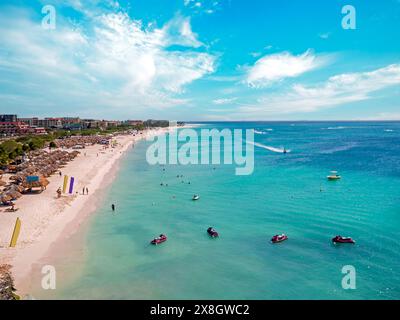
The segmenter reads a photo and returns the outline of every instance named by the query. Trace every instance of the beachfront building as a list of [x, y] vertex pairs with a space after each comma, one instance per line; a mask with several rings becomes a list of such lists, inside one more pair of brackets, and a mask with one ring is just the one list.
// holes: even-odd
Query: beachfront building
[[25, 124], [26, 123], [16, 121], [10, 122], [1, 121], [0, 124], [0, 135], [5, 136], [14, 136], [18, 135], [27, 134], [29, 131], [29, 125]]
[[78, 117], [64, 117], [59, 119], [61, 119], [61, 124], [64, 129], [76, 129], [81, 128], [81, 119]]
[[62, 122], [61, 118], [46, 118], [39, 120], [39, 125], [41, 125], [43, 127], [48, 128], [61, 129], [62, 127]]
[[61, 118], [48, 118], [40, 119], [36, 117], [31, 117], [33, 118], [18, 118], [18, 121], [22, 122], [30, 126], [40, 127], [47, 128], [62, 128], [62, 125]]
[[39, 126], [39, 119], [37, 117], [27, 118], [19, 118], [18, 116], [18, 121], [23, 122], [28, 125], [32, 127], [36, 127]]
[[82, 128], [87, 129], [100, 129], [104, 130], [108, 128], [117, 127], [121, 125], [123, 123], [120, 121], [103, 120], [87, 119], [83, 119], [81, 120]]
[[18, 118], [18, 121], [24, 122], [30, 126], [35, 127], [41, 127], [49, 129], [63, 129], [61, 128], [67, 129], [79, 127], [81, 121], [79, 117], [62, 117], [56, 118], [52, 117], [52, 118], [48, 117], [43, 119], [40, 119], [36, 117], [31, 117], [33, 118]]
[[107, 126], [110, 127], [116, 127], [121, 126], [122, 122], [123, 121], [114, 120], [112, 121], [107, 121]]
[[13, 122], [0, 122], [0, 135], [5, 136], [16, 136], [30, 134], [39, 135], [43, 134], [47, 134], [45, 128], [41, 127], [34, 127], [27, 124], [21, 121], [17, 121]]
[[0, 122], [17, 122], [17, 115], [9, 114], [1, 114], [0, 117]]
[[41, 127], [30, 127], [30, 133], [38, 135], [47, 134], [47, 132], [45, 128]]
[[121, 125], [121, 121], [114, 121], [106, 120], [102, 120], [100, 126], [101, 128], [105, 129], [110, 128], [117, 127]]
[[100, 122], [99, 120], [91, 119], [82, 119], [81, 121], [81, 125], [83, 129], [90, 129], [99, 128]]
[[[3, 128], [0, 134], [5, 135], [36, 134], [45, 134], [48, 129], [61, 129], [73, 131], [75, 130], [96, 129], [106, 130], [110, 128], [115, 128], [124, 125], [136, 126], [145, 124], [142, 120], [129, 120], [125, 121], [111, 120], [81, 119], [78, 117], [48, 117], [41, 119], [37, 117], [32, 117], [20, 118], [15, 115], [0, 115], [0, 120], [17, 120], [15, 121], [3, 121]], [[157, 126], [168, 126], [168, 121], [149, 120], [146, 121], [146, 126], [152, 127]]]

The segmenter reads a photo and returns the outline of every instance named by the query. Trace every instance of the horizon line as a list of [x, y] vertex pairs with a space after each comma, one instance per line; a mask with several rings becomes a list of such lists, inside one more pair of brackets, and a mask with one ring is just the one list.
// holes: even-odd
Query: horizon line
[[261, 122], [259, 123], [266, 122], [315, 122], [400, 122], [400, 119], [385, 120], [379, 119], [369, 119], [367, 120], [207, 120], [203, 121], [199, 120], [200, 121], [188, 120], [179, 120], [179, 121], [187, 123], [211, 123], [230, 122], [234, 123], [247, 122]]

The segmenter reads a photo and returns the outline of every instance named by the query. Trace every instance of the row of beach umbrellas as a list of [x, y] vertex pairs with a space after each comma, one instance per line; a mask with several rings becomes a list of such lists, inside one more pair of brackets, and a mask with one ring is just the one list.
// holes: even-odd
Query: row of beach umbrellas
[[[27, 189], [34, 188], [46, 188], [49, 182], [46, 178], [58, 171], [62, 167], [75, 158], [79, 153], [79, 151], [75, 151], [69, 152], [60, 150], [56, 150], [52, 152], [48, 152], [43, 150], [38, 150], [29, 153], [25, 161], [22, 163], [16, 166], [17, 173], [9, 177], [10, 184], [0, 178], [0, 187], [5, 187], [3, 191], [0, 194], [0, 202], [7, 203], [12, 200], [15, 200], [21, 197], [23, 192]], [[27, 181], [27, 176], [38, 176], [38, 181]], [[1, 177], [4, 173], [3, 170], [0, 174]]]
[[99, 135], [94, 135], [90, 136], [74, 136], [63, 139], [59, 139], [55, 142], [57, 146], [57, 147], [64, 148], [71, 148], [77, 145], [92, 145], [102, 143], [100, 142], [104, 140], [108, 140], [112, 137], [109, 136]]
[[3, 203], [9, 202], [9, 201], [18, 199], [19, 198], [22, 196], [22, 192], [24, 191], [24, 187], [18, 185], [12, 184], [8, 186], [7, 186], [0, 195], [0, 201]]
[[[37, 152], [28, 154], [28, 160], [17, 166], [17, 176], [22, 174], [24, 176], [31, 175], [34, 173], [38, 173], [46, 177], [47, 177], [58, 171], [58, 170], [76, 157], [79, 153], [79, 151], [74, 151], [70, 152], [58, 150], [51, 152], [42, 151], [39, 153]], [[16, 179], [20, 180], [19, 178]]]

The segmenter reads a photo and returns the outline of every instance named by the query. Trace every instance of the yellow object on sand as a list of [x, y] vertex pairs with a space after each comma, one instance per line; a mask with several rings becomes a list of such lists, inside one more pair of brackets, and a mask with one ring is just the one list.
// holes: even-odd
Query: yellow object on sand
[[68, 176], [66, 175], [64, 176], [63, 189], [63, 193], [67, 193], [66, 192], [68, 181]]
[[17, 218], [14, 229], [10, 243], [10, 247], [14, 247], [16, 246], [20, 231], [21, 225], [21, 220], [18, 218]]

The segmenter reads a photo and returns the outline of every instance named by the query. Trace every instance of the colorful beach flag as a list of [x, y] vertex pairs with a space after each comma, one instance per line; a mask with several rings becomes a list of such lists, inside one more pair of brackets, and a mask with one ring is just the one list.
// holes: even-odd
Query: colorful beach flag
[[14, 229], [10, 243], [10, 247], [14, 247], [16, 246], [20, 231], [21, 225], [21, 220], [18, 218], [17, 217]]
[[69, 193], [72, 194], [73, 192], [74, 181], [74, 177], [71, 177], [70, 180]]
[[66, 193], [68, 181], [68, 176], [66, 175], [64, 176], [63, 189], [63, 193]]

